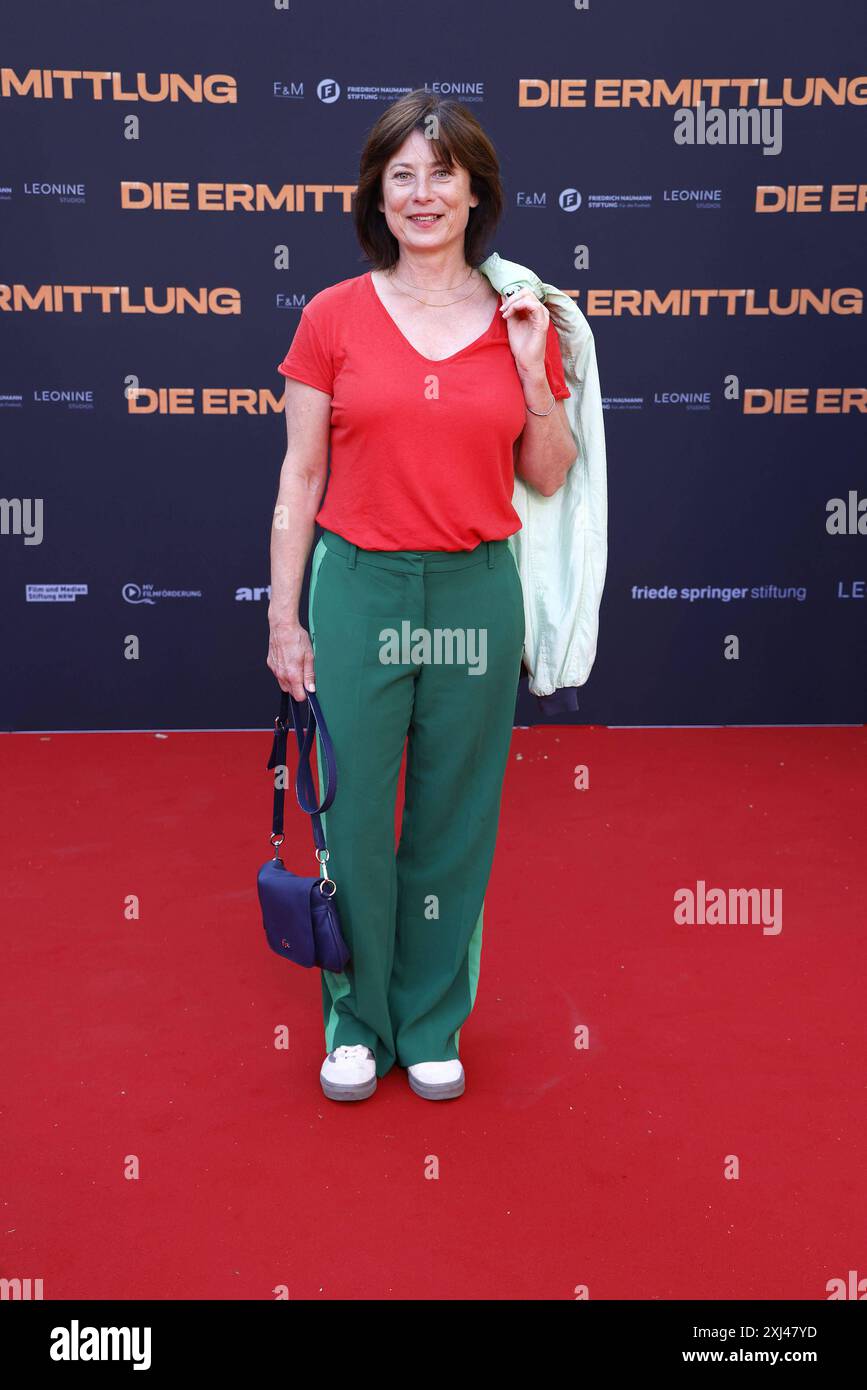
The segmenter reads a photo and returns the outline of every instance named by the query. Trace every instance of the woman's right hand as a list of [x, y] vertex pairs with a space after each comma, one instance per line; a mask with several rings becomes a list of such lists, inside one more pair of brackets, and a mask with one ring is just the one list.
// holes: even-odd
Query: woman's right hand
[[307, 689], [315, 691], [314, 658], [313, 649], [308, 632], [297, 622], [284, 622], [271, 625], [268, 657], [266, 664], [278, 680], [281, 690], [288, 691], [298, 702], [305, 701]]

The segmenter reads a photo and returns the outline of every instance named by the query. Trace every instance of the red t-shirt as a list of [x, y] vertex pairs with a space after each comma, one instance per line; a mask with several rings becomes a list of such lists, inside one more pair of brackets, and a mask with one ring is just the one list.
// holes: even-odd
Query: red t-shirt
[[[369, 271], [322, 289], [304, 306], [291, 346], [277, 371], [331, 395], [331, 472], [325, 497], [315, 520], [365, 549], [455, 551], [474, 548], [483, 540], [502, 540], [522, 527], [512, 503], [514, 479], [513, 445], [527, 421], [524, 396], [499, 307], [495, 307], [489, 327], [469, 345], [439, 362], [422, 356], [408, 342], [378, 296]], [[545, 357], [547, 377], [556, 399], [568, 398], [556, 328], [550, 322]]]

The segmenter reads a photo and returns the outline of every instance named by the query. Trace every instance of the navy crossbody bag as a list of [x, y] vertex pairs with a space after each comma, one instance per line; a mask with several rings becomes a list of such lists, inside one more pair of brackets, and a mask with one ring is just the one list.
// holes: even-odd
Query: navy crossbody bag
[[[308, 692], [305, 702], [296, 701], [289, 692], [281, 691], [280, 713], [275, 720], [274, 740], [267, 769], [275, 768], [275, 788], [271, 843], [276, 853], [258, 872], [257, 887], [267, 944], [282, 957], [307, 968], [314, 967], [341, 974], [351, 957], [342, 934], [335, 898], [337, 886], [325, 867], [329, 856], [320, 817], [333, 803], [337, 787], [337, 770], [333, 747], [316, 694]], [[284, 787], [290, 706], [299, 753], [299, 764], [295, 784], [299, 807], [311, 816], [316, 857], [320, 867], [320, 877], [297, 876], [285, 867], [279, 853], [283, 840]], [[317, 728], [327, 768], [327, 784], [322, 803], [318, 806], [309, 759]], [[302, 727], [301, 715], [305, 710], [307, 716]]]

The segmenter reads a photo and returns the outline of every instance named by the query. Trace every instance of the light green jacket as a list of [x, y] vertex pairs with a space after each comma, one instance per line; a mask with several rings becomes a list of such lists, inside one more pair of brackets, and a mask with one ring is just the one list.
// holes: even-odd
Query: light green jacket
[[530, 674], [529, 689], [543, 698], [561, 689], [585, 684], [596, 655], [600, 603], [607, 567], [607, 484], [603, 410], [593, 334], [586, 318], [570, 296], [541, 280], [529, 268], [502, 258], [495, 251], [478, 268], [501, 295], [528, 286], [546, 306], [558, 333], [565, 378], [571, 395], [563, 402], [579, 455], [560, 489], [551, 496], [544, 496], [516, 475], [513, 504], [522, 521], [522, 529], [509, 538], [523, 586], [526, 634], [523, 659]]

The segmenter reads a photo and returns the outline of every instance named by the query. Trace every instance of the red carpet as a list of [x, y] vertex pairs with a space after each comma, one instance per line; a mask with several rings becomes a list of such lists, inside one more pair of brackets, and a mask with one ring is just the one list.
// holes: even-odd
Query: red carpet
[[[285, 1284], [291, 1299], [572, 1299], [581, 1284], [593, 1299], [825, 1299], [827, 1280], [867, 1271], [863, 1191], [867, 1110], [865, 939], [867, 737], [863, 728], [614, 730], [560, 726], [515, 731], [485, 922], [478, 1003], [460, 1038], [468, 1088], [462, 1100], [434, 1105], [413, 1095], [396, 1067], [363, 1104], [326, 1102], [317, 1081], [323, 1046], [318, 974], [291, 967], [266, 948], [255, 893], [256, 870], [270, 852], [270, 733], [8, 735], [1, 789], [7, 835], [3, 945], [2, 1277], [43, 1279], [44, 1298], [270, 1299]], [[758, 924], [676, 924], [673, 894], [702, 880], [711, 887], [782, 889], [782, 931], [771, 936]], [[286, 863], [312, 873], [310, 824], [291, 802]], [[574, 767], [589, 765], [590, 790], [573, 789]], [[130, 894], [141, 902], [138, 921], [124, 917]], [[280, 1026], [289, 1027], [288, 1051], [273, 1046]], [[589, 1048], [573, 1046], [580, 1025], [589, 1028]], [[724, 1176], [729, 1155], [739, 1159], [739, 1179]]]

